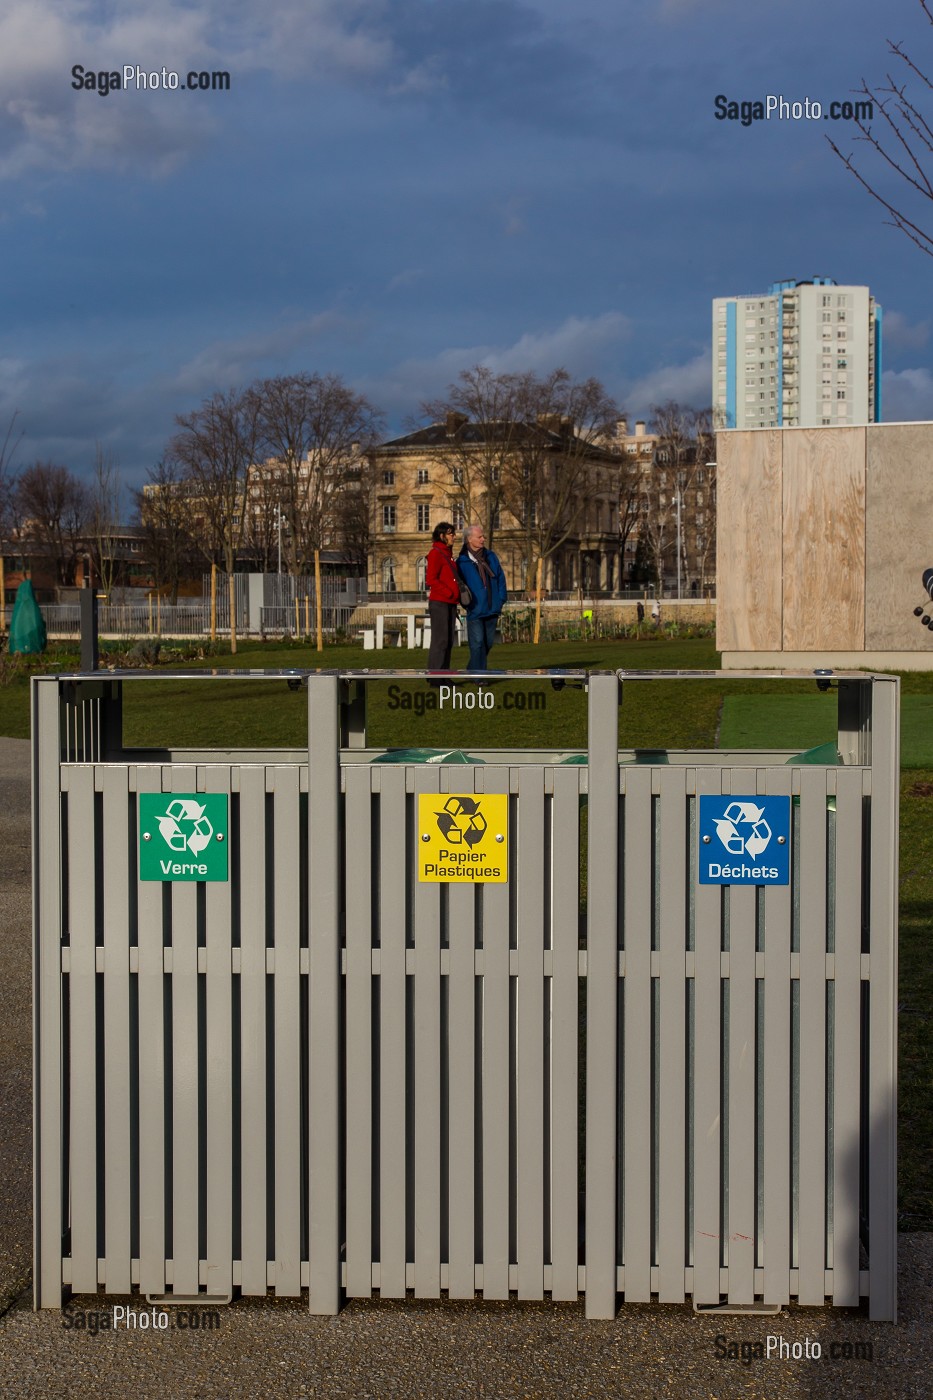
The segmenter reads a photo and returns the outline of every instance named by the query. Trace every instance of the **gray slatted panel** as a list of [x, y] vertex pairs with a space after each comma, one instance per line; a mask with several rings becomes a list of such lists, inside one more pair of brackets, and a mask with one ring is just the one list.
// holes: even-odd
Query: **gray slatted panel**
[[121, 767], [103, 768], [103, 887], [106, 892], [103, 911], [104, 955], [104, 1141], [105, 1213], [105, 1276], [107, 1292], [126, 1294], [131, 1292], [131, 1234], [130, 1013], [129, 935], [130, 929], [129, 884], [132, 860], [135, 864], [136, 852], [129, 849], [129, 819], [128, 769]]
[[658, 1169], [659, 1221], [659, 1302], [684, 1302], [686, 1173], [685, 1152], [686, 1101], [686, 999], [685, 976], [686, 931], [686, 768], [667, 768], [660, 771], [660, 857], [662, 872], [660, 899], [660, 1109]]
[[[756, 970], [755, 961], [757, 892], [754, 886], [730, 886], [729, 1107], [729, 1252], [729, 1303], [751, 1303], [754, 1299], [755, 1242], [757, 1210], [755, 1165], [756, 1149]], [[756, 794], [756, 771], [736, 768], [731, 774], [731, 792], [736, 795]]]
[[71, 970], [69, 978], [70, 1068], [69, 1097], [70, 1159], [70, 1203], [72, 1286], [75, 1293], [96, 1293], [98, 1285], [97, 1253], [97, 1136], [96, 1079], [99, 1072], [96, 1031], [95, 872], [94, 769], [88, 765], [72, 768], [69, 777], [68, 816], [68, 863]]
[[308, 678], [309, 801], [308, 850], [310, 913], [310, 1077], [309, 1088], [310, 1312], [333, 1315], [340, 1305], [340, 1192], [339, 1153], [340, 1131], [340, 1079], [339, 1044], [341, 999], [338, 894], [342, 844], [339, 803], [339, 756], [338, 681], [335, 675], [317, 675]]
[[619, 1140], [617, 1081], [617, 1051], [619, 984], [618, 931], [619, 825], [620, 796], [617, 757], [618, 744], [619, 682], [615, 675], [590, 676], [588, 703], [587, 995], [586, 1110], [586, 1316], [613, 1317], [616, 1313], [618, 1266], [617, 1229], [618, 1210], [617, 1183]]
[[405, 768], [401, 765], [388, 765], [372, 772], [380, 782], [379, 820], [380, 918], [380, 1053], [379, 1057], [380, 1199], [380, 1294], [387, 1298], [405, 1298], [406, 1288], [406, 971], [407, 834]]
[[523, 1299], [543, 1299], [544, 1153], [544, 1083], [545, 1069], [543, 1035], [544, 1013], [544, 775], [542, 767], [519, 768], [517, 855], [517, 942], [519, 975], [517, 981], [516, 1113], [517, 1233], [518, 1296]]
[[449, 914], [448, 1039], [449, 1092], [448, 1115], [448, 1191], [449, 1195], [448, 1254], [448, 1291], [451, 1298], [473, 1298], [475, 1291], [475, 1012], [475, 892], [473, 888], [452, 886], [448, 890]]
[[[624, 888], [623, 892], [625, 965], [624, 990], [623, 1120], [624, 1262], [625, 1301], [648, 1302], [651, 1296], [652, 1163], [651, 1156], [652, 1113], [650, 1060], [652, 1039], [651, 1010], [652, 999], [651, 958], [652, 848], [653, 820], [650, 767], [624, 769]], [[588, 1001], [592, 990], [592, 966], [588, 966]], [[589, 1250], [590, 1231], [588, 1223], [587, 1238]]]
[[[165, 1092], [165, 986], [162, 882], [138, 880], [138, 859], [133, 863], [137, 879], [138, 942], [139, 1114], [140, 1292], [157, 1296], [165, 1292], [166, 1225], [165, 1212], [166, 1097]], [[137, 792], [159, 793], [162, 789], [163, 771], [159, 766], [137, 768]]]
[[580, 836], [579, 805], [579, 767], [553, 770], [554, 793], [551, 839], [551, 938], [552, 944], [551, 1015], [550, 1112], [552, 1298], [556, 1301], [574, 1301], [578, 1295], [578, 1203], [579, 1023], [580, 1017], [578, 955]]
[[346, 1024], [346, 1292], [349, 1297], [370, 1296], [372, 1289], [372, 1031], [371, 824], [371, 769], [360, 764], [345, 767], [345, 825], [349, 857], [346, 863]]
[[[171, 886], [172, 912], [172, 1081], [173, 1127], [172, 1177], [173, 1223], [172, 1233], [173, 1293], [189, 1295], [199, 1292], [199, 1095], [197, 882], [173, 882]], [[176, 766], [168, 770], [173, 793], [196, 792], [196, 768], [189, 766]]]
[[274, 883], [274, 938], [275, 954], [274, 997], [275, 1095], [275, 1291], [277, 1296], [296, 1296], [301, 1292], [300, 1171], [301, 1162], [300, 997], [300, 869], [299, 768], [278, 766], [268, 771], [274, 773], [274, 822], [275, 844]]
[[[487, 884], [483, 886], [483, 1075], [482, 1098], [483, 1140], [483, 1296], [488, 1299], [505, 1299], [509, 1294], [510, 1113], [509, 906], [509, 884]], [[487, 767], [481, 776], [486, 793], [508, 793], [508, 769]], [[518, 867], [515, 857], [510, 854], [510, 881]], [[516, 835], [510, 828], [510, 845]]]
[[239, 978], [241, 1050], [240, 1067], [240, 1127], [241, 1185], [239, 1206], [241, 1225], [241, 1288], [244, 1295], [265, 1295], [268, 1286], [267, 1263], [270, 1252], [267, 1237], [267, 1106], [266, 833], [266, 769], [260, 765], [240, 768], [238, 864], [239, 868], [241, 969]]
[[833, 1226], [832, 1233], [833, 1303], [843, 1306], [857, 1306], [859, 1301], [859, 1209], [861, 1097], [860, 1078], [861, 931], [862, 913], [862, 770], [842, 768], [836, 776], [835, 947], [834, 961]]
[[870, 1044], [869, 1093], [869, 1199], [870, 1245], [869, 1317], [873, 1320], [895, 1320], [897, 1307], [896, 1130], [897, 1104], [897, 911], [898, 865], [899, 681], [895, 678], [875, 678], [872, 688], [871, 750], [872, 782], [870, 833], [872, 857], [870, 903], [870, 946], [871, 970], [869, 1027]]
[[800, 771], [800, 1019], [799, 1190], [798, 1302], [803, 1305], [823, 1305], [825, 1293], [825, 1218], [826, 1124], [825, 1071], [826, 1057], [826, 883], [827, 879], [826, 818], [826, 775], [823, 769], [802, 767]]
[[[721, 965], [722, 931], [722, 888], [716, 885], [697, 884], [695, 895], [694, 1188], [693, 1297], [700, 1304], [718, 1303], [720, 1296], [720, 1264], [722, 1244], [721, 1189], [721, 1107], [722, 988]], [[703, 794], [719, 796], [722, 789], [722, 769], [703, 766], [696, 769], [697, 803]]]
[[34, 992], [35, 1033], [33, 1074], [34, 1170], [34, 1304], [38, 1307], [60, 1307], [62, 1299], [62, 1065], [61, 876], [61, 833], [59, 681], [33, 677], [31, 685], [33, 756], [32, 860], [33, 886], [33, 920], [35, 955]]
[[[764, 988], [763, 1189], [764, 1201], [763, 1232], [764, 1302], [782, 1304], [789, 1301], [790, 1239], [790, 1092], [791, 1070], [790, 1035], [790, 932], [792, 913], [791, 884], [766, 888], [764, 943], [765, 971]], [[768, 794], [790, 795], [792, 770], [786, 767], [768, 772]]]
[[[440, 1234], [441, 1222], [440, 1175], [441, 1102], [440, 1091], [440, 970], [439, 885], [416, 882], [414, 893], [415, 980], [414, 985], [414, 1243], [415, 1297], [436, 1297], [440, 1295]], [[418, 793], [438, 792], [440, 769], [414, 769], [416, 826], [418, 821]], [[445, 790], [459, 790], [458, 769], [444, 769]]]
[[[233, 852], [228, 848], [228, 880], [206, 883], [206, 976], [205, 999], [206, 1029], [207, 1195], [207, 1295], [229, 1296], [232, 1291], [233, 1156], [232, 1009], [232, 912]], [[229, 844], [231, 773], [229, 766], [211, 766], [206, 771], [206, 791], [227, 796], [228, 830], [225, 839]]]

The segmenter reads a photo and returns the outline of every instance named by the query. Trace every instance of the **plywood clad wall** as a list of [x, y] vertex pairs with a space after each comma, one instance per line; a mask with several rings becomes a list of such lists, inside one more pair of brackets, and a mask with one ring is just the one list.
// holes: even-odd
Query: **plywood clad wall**
[[783, 446], [783, 650], [803, 651], [865, 649], [865, 428], [797, 429], [785, 432]]
[[900, 424], [867, 428], [866, 645], [871, 649], [933, 650], [933, 636], [913, 615], [913, 608], [925, 600], [920, 578], [924, 569], [933, 566], [933, 511], [930, 494], [933, 430], [929, 424]]
[[717, 436], [717, 645], [720, 650], [780, 650], [782, 643], [782, 506], [781, 431], [723, 432]]

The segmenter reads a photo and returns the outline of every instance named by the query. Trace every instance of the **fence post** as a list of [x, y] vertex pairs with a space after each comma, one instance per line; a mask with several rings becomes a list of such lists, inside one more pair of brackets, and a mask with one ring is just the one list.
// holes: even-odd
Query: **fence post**
[[342, 1301], [340, 1193], [341, 1189], [340, 1100], [341, 1062], [340, 1058], [341, 992], [339, 918], [339, 892], [342, 868], [339, 802], [340, 742], [337, 675], [310, 676], [308, 682], [308, 811], [309, 947], [310, 951], [308, 1121], [312, 1126], [309, 1137], [309, 1312], [316, 1314], [335, 1314]]
[[619, 961], [618, 950], [619, 784], [618, 749], [619, 678], [613, 673], [596, 673], [589, 676], [588, 715], [588, 770], [586, 1045], [586, 1317], [613, 1318], [617, 1310], [617, 1161], [618, 1151], [617, 1062]]
[[79, 593], [80, 607], [81, 670], [88, 672], [97, 671], [99, 658], [98, 635], [98, 609], [96, 592], [93, 587], [84, 587]]

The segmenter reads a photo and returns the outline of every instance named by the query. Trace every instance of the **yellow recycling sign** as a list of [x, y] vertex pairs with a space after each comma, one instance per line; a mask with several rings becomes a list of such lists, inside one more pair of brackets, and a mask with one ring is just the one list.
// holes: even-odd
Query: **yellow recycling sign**
[[418, 817], [418, 882], [453, 884], [486, 883], [505, 883], [508, 879], [508, 796], [504, 794], [419, 794]]

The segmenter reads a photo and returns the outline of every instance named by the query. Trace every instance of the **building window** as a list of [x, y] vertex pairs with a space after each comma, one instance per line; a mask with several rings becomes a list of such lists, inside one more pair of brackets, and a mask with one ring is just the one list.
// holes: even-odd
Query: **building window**
[[419, 591], [424, 591], [426, 587], [426, 577], [427, 557], [424, 556], [417, 560], [416, 571], [417, 587]]
[[501, 529], [501, 508], [497, 505], [494, 510], [492, 521], [492, 529]]
[[455, 485], [463, 485], [463, 469], [460, 467], [454, 467], [452, 470], [452, 480]]
[[419, 503], [417, 507], [417, 528], [419, 532], [430, 531], [430, 504]]
[[397, 523], [397, 510], [395, 504], [385, 504], [382, 509], [383, 531], [387, 533], [391, 532], [395, 532]]
[[837, 400], [846, 400], [846, 391], [843, 387], [843, 389], [837, 389], [837, 395], [836, 393]]
[[422, 468], [417, 470], [417, 484], [422, 485], [427, 484], [429, 480], [429, 473], [427, 469]]
[[383, 486], [394, 486], [395, 482], [395, 473], [391, 470], [385, 470], [383, 473]]
[[383, 560], [381, 571], [383, 593], [393, 593], [397, 591], [397, 586], [394, 571], [395, 566], [393, 558], [388, 557]]

